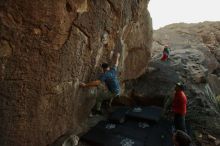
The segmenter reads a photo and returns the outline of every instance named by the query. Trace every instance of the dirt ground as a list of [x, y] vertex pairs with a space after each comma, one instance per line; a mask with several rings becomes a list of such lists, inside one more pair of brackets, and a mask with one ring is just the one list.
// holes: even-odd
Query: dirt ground
[[211, 134], [208, 132], [203, 130], [199, 130], [194, 132], [195, 134], [195, 138], [196, 138], [195, 142], [196, 146], [220, 146], [220, 137], [219, 135]]

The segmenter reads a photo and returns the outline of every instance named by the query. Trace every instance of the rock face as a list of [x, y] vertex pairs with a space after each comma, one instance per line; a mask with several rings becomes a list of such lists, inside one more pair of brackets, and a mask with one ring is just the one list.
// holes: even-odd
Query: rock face
[[[154, 39], [152, 55], [152, 59], [149, 65], [149, 68], [147, 72], [139, 78], [135, 80], [127, 82], [126, 89], [127, 87], [127, 92], [131, 92], [138, 99], [140, 103], [145, 103], [142, 101], [147, 101], [151, 99], [158, 101], [164, 102], [165, 106], [169, 106], [172, 99], [168, 97], [173, 97], [175, 84], [176, 82], [181, 81], [185, 82], [186, 86], [186, 93], [188, 97], [188, 110], [187, 119], [191, 121], [196, 126], [204, 127], [219, 134], [220, 132], [220, 110], [219, 103], [217, 98], [220, 94], [220, 76], [219, 72], [220, 68], [219, 54], [220, 48], [220, 22], [203, 22], [205, 23], [193, 24], [173, 24], [165, 27], [158, 30], [154, 31]], [[160, 59], [162, 55], [163, 45], [168, 44], [171, 48], [171, 54], [169, 60], [163, 63]]]
[[30, 1], [26, 0], [1, 0], [0, 3], [0, 105], [0, 146], [42, 146], [52, 143], [56, 138], [65, 133], [70, 129], [76, 134], [80, 131], [80, 125], [87, 117], [94, 101], [86, 91], [79, 90], [78, 85], [80, 81], [88, 81], [97, 77], [97, 72], [100, 64], [104, 61], [110, 61], [111, 52], [119, 52], [122, 54], [120, 63], [121, 79], [126, 80], [136, 78], [144, 72], [150, 58], [150, 51], [152, 40], [152, 30], [151, 19], [147, 9], [148, 4], [148, 0], [61, 0], [57, 1], [45, 0], [34, 0]]

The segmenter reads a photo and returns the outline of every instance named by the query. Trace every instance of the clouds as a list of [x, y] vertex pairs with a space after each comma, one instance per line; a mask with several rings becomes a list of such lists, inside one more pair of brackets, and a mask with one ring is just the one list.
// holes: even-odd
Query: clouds
[[220, 0], [151, 0], [150, 3], [149, 8], [151, 15], [153, 19], [153, 23], [154, 29], [157, 29], [168, 24], [181, 22], [192, 23], [200, 22], [205, 21], [220, 21], [220, 7], [219, 9], [220, 4]]

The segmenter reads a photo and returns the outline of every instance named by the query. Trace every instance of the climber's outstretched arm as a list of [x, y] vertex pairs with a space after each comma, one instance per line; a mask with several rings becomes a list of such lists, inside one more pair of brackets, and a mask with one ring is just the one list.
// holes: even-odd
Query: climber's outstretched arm
[[118, 67], [119, 63], [120, 55], [120, 53], [117, 53], [116, 59], [114, 63], [114, 66], [117, 67]]
[[96, 87], [100, 85], [101, 81], [99, 80], [94, 80], [96, 81], [92, 81], [88, 83], [80, 83], [80, 87], [87, 88], [92, 87]]

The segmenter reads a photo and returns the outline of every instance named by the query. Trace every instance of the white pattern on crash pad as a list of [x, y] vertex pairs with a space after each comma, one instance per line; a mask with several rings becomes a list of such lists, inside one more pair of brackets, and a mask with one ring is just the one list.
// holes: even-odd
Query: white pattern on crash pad
[[116, 128], [116, 125], [114, 124], [107, 124], [105, 128], [108, 129], [112, 129]]
[[147, 123], [139, 122], [138, 124], [139, 128], [146, 128], [151, 126]]
[[136, 108], [135, 108], [131, 111], [136, 112], [141, 112], [142, 110], [142, 108], [138, 107]]
[[135, 143], [132, 139], [126, 138], [124, 139], [119, 143], [123, 146], [131, 146], [135, 144]]

